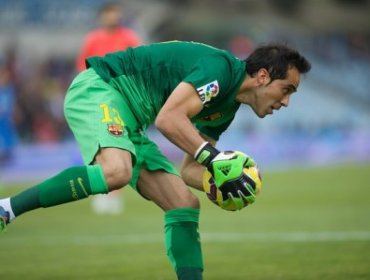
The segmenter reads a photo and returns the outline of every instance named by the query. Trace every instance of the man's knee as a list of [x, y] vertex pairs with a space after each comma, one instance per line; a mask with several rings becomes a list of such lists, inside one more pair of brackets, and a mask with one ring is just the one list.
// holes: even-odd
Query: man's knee
[[107, 182], [108, 187], [110, 191], [116, 190], [121, 188], [128, 184], [130, 182], [132, 175], [132, 167], [124, 164], [118, 163], [116, 165], [110, 164], [107, 166], [103, 166], [103, 170], [105, 178]]
[[119, 189], [126, 185], [130, 182], [132, 175], [132, 169], [131, 154], [127, 151], [115, 148], [104, 148], [96, 157], [96, 163], [101, 165], [103, 170], [104, 175], [109, 191]]

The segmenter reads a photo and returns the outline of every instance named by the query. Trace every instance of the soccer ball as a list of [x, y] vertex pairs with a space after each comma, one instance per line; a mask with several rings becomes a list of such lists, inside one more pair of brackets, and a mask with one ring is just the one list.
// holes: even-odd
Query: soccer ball
[[[261, 175], [257, 166], [253, 166], [249, 167], [243, 167], [243, 173], [237, 178], [226, 182], [219, 187], [217, 187], [211, 173], [206, 169], [203, 175], [203, 187], [208, 199], [221, 208], [229, 211], [233, 211], [240, 210], [250, 204], [254, 203], [256, 197], [259, 193], [262, 186], [262, 182]], [[243, 193], [245, 197], [241, 199], [239, 195], [235, 190], [235, 186], [239, 186], [244, 185]], [[231, 193], [235, 199], [229, 197], [228, 193]]]

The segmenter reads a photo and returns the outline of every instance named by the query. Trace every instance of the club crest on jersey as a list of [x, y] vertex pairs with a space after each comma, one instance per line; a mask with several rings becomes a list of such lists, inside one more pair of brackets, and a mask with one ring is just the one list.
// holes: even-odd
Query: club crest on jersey
[[198, 88], [197, 87], [197, 91], [200, 97], [203, 104], [207, 103], [208, 102], [213, 98], [217, 96], [219, 92], [219, 85], [217, 80], [214, 81]]
[[214, 113], [210, 115], [203, 117], [203, 120], [206, 121], [213, 121], [219, 119], [223, 117], [223, 114], [219, 112], [215, 112], [217, 113]]
[[108, 132], [112, 135], [115, 136], [122, 136], [123, 134], [123, 126], [119, 124], [108, 124], [107, 127]]

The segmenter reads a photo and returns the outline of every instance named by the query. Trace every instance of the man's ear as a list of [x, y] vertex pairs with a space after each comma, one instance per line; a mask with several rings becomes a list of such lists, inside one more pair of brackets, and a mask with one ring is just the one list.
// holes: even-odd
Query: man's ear
[[262, 68], [258, 70], [256, 74], [257, 82], [258, 86], [265, 85], [266, 85], [271, 81], [269, 73], [266, 68]]

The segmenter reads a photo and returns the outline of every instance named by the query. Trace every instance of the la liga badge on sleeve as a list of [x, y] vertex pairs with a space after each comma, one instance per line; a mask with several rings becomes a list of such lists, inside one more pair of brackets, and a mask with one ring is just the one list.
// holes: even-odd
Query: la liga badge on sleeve
[[203, 104], [204, 104], [208, 102], [213, 98], [217, 96], [219, 92], [219, 85], [217, 80], [214, 81], [209, 83], [205, 85], [198, 88], [197, 87], [197, 91], [200, 97]]

